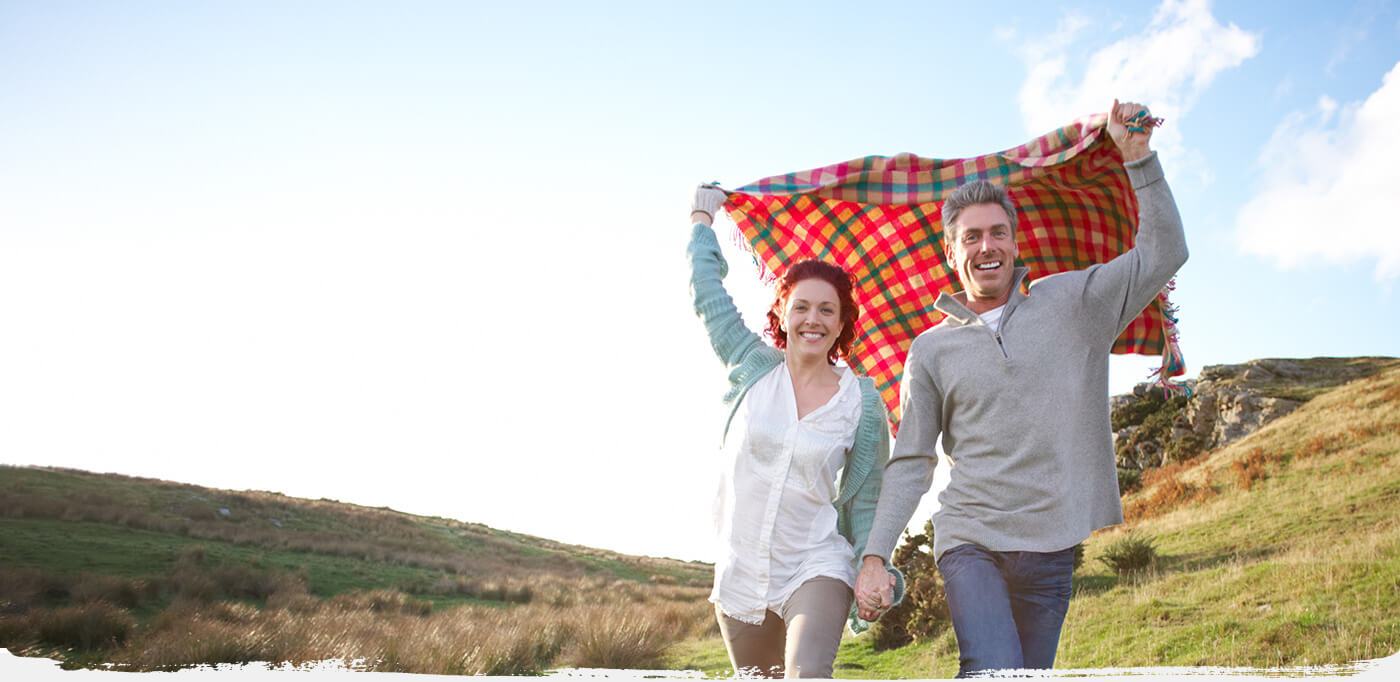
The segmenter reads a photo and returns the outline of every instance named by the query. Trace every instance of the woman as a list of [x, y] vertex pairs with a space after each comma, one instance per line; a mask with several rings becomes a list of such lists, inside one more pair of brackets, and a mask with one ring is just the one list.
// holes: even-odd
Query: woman
[[[695, 309], [705, 325], [715, 352], [730, 370], [731, 387], [724, 400], [731, 405], [716, 514], [720, 546], [712, 595], [722, 634], [735, 669], [791, 677], [830, 677], [843, 623], [850, 617], [853, 629], [864, 629], [851, 607], [856, 570], [874, 514], [888, 448], [886, 412], [872, 381], [834, 363], [837, 358], [848, 358], [858, 312], [849, 275], [839, 267], [813, 259], [792, 265], [782, 276], [768, 319], [772, 347], [746, 327], [721, 282], [728, 269], [712, 228], [713, 217], [726, 200], [724, 191], [701, 185], [693, 200], [693, 232], [689, 248]], [[904, 588], [897, 571], [889, 569], [896, 584], [896, 603]]]

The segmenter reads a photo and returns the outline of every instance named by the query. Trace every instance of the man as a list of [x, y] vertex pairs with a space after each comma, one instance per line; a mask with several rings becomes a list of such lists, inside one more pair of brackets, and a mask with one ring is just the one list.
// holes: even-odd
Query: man
[[940, 296], [935, 305], [947, 317], [913, 340], [901, 383], [902, 420], [855, 590], [861, 617], [872, 620], [891, 604], [886, 562], [923, 494], [930, 489], [940, 434], [951, 467], [949, 484], [939, 495], [940, 509], [934, 514], [934, 549], [960, 651], [960, 677], [979, 670], [1052, 667], [1071, 592], [1074, 547], [1096, 529], [1123, 521], [1111, 443], [1108, 398], [1108, 358], [1115, 338], [1160, 291], [1188, 257], [1180, 218], [1155, 154], [1148, 148], [1152, 127], [1144, 106], [1114, 101], [1107, 130], [1120, 151], [1141, 207], [1136, 246], [1108, 263], [1039, 279], [1025, 295], [1020, 290], [1027, 269], [1013, 267], [1017, 256], [1016, 211], [1003, 189], [981, 180], [958, 188], [942, 205], [946, 254], [965, 290]]

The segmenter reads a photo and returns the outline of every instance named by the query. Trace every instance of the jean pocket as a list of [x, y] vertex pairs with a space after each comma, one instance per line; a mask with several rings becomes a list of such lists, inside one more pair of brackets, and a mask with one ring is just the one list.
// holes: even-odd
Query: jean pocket
[[970, 543], [964, 543], [945, 550], [937, 560], [936, 565], [940, 573], [946, 578], [956, 574], [959, 570], [970, 562], [976, 560], [981, 549], [975, 545]]

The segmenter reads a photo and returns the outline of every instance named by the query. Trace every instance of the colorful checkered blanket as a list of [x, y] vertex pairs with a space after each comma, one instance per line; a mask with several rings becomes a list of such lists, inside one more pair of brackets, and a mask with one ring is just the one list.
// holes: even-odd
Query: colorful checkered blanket
[[[1138, 211], [1137, 201], [1116, 146], [1106, 133], [1104, 114], [1086, 118], [1007, 151], [962, 159], [930, 159], [907, 154], [865, 157], [829, 166], [765, 178], [730, 192], [725, 208], [738, 227], [766, 279], [782, 273], [789, 264], [814, 257], [841, 265], [855, 276], [860, 313], [851, 366], [873, 378], [887, 405], [895, 428], [899, 418], [899, 382], [906, 354], [914, 336], [942, 320], [933, 305], [940, 292], [961, 289], [953, 270], [943, 257], [940, 201], [959, 185], [977, 178], [1005, 185], [1018, 208], [1019, 263], [1029, 269], [1030, 280], [1107, 261], [1133, 247]], [[1175, 313], [1165, 290], [1117, 338], [1112, 352], [1163, 355], [1163, 366], [1154, 372], [1162, 383], [1185, 372], [1175, 335]]]

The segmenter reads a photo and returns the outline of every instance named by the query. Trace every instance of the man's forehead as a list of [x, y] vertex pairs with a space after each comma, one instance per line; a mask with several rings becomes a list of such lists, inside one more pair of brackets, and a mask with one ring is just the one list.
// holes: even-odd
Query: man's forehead
[[1002, 219], [993, 222], [989, 224], [981, 225], [971, 225], [960, 223], [958, 228], [962, 232], [973, 232], [1000, 227], [1003, 228], [1009, 227], [1009, 221]]

